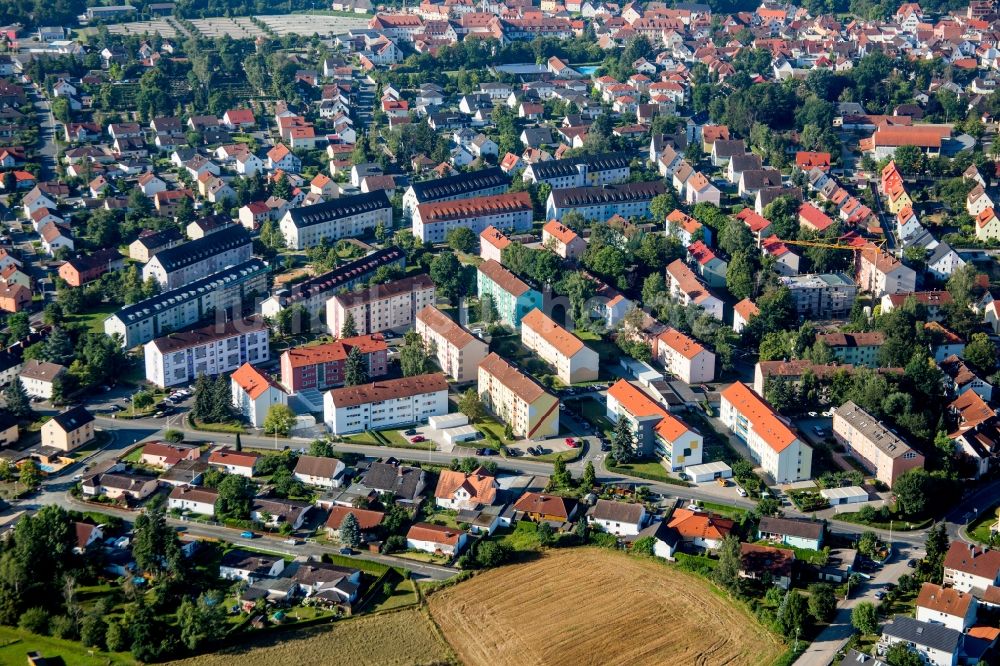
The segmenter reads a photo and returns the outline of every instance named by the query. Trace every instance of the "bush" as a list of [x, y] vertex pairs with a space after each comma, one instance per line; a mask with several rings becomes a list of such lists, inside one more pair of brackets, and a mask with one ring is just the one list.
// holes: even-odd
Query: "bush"
[[179, 443], [184, 440], [184, 436], [183, 432], [175, 429], [167, 429], [164, 434], [164, 438], [167, 442], [174, 443]]
[[74, 619], [66, 615], [59, 615], [51, 618], [50, 623], [51, 634], [57, 638], [68, 640], [76, 640], [79, 636], [77, 624]]
[[617, 537], [608, 533], [594, 530], [590, 535], [590, 543], [597, 546], [612, 549], [617, 548], [618, 542]]
[[387, 554], [406, 550], [407, 544], [405, 537], [398, 535], [392, 535], [385, 540], [382, 547], [382, 552]]
[[651, 556], [654, 554], [655, 540], [652, 536], [648, 536], [637, 539], [633, 542], [632, 549], [633, 553]]
[[119, 622], [113, 622], [108, 625], [105, 639], [105, 643], [108, 650], [114, 652], [120, 652], [128, 649], [128, 634], [124, 627]]
[[50, 617], [48, 612], [42, 608], [36, 607], [27, 610], [23, 613], [18, 623], [19, 628], [38, 634], [47, 635], [49, 630]]

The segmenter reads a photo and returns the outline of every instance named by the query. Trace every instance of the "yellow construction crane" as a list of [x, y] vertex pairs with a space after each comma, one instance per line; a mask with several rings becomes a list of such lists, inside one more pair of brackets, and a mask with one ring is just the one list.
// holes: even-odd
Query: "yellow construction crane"
[[870, 241], [864, 246], [848, 245], [829, 242], [778, 239], [775, 241], [789, 245], [795, 245], [809, 247], [816, 247], [843, 250], [860, 251], [866, 248], [870, 244], [882, 251], [886, 242], [885, 238], [879, 241]]

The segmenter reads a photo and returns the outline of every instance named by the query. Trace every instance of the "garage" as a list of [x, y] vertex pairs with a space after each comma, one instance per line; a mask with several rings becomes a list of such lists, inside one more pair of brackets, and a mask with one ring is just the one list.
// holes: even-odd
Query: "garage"
[[695, 483], [702, 483], [711, 482], [718, 479], [728, 479], [733, 476], [731, 467], [724, 462], [719, 461], [683, 468], [683, 473], [687, 476]]
[[468, 425], [468, 417], [460, 413], [452, 413], [428, 417], [428, 423], [430, 427], [441, 430]]
[[847, 487], [824, 489], [819, 493], [830, 502], [831, 506], [860, 503], [868, 501], [869, 497], [868, 492], [859, 486], [850, 486]]
[[481, 434], [476, 428], [470, 425], [462, 425], [462, 426], [450, 428], [442, 430], [443, 437], [446, 444], [453, 446], [458, 443], [476, 440], [480, 438]]

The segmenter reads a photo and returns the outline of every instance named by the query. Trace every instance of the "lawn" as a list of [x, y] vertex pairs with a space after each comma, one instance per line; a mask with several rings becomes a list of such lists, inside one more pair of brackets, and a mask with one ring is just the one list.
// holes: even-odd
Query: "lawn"
[[997, 510], [1000, 505], [994, 505], [984, 510], [983, 510], [979, 517], [969, 523], [966, 529], [970, 538], [980, 543], [989, 545], [991, 542], [991, 526], [995, 525], [1000, 518], [997, 514]]
[[501, 529], [496, 532], [496, 536], [500, 537], [500, 540], [509, 545], [515, 550], [523, 552], [530, 551], [536, 551], [540, 549], [541, 544], [537, 534], [537, 524], [524, 520], [517, 522], [513, 530], [506, 528]]
[[610, 457], [605, 460], [608, 471], [609, 471], [645, 479], [665, 483], [688, 485], [686, 483], [669, 474], [662, 464], [656, 461], [643, 461], [619, 465], [614, 465]]
[[409, 578], [400, 582], [393, 590], [392, 594], [383, 600], [371, 609], [374, 612], [391, 610], [416, 604], [420, 601], [413, 583]]
[[104, 333], [104, 320], [116, 312], [121, 309], [119, 306], [108, 304], [99, 306], [95, 308], [90, 308], [88, 312], [74, 315], [63, 315], [64, 323], [77, 324], [82, 323], [86, 325], [88, 332]]
[[599, 380], [605, 380], [612, 379], [615, 377], [608, 372], [608, 368], [618, 366], [622, 353], [621, 349], [614, 343], [606, 340], [598, 334], [591, 331], [583, 330], [575, 330], [572, 332], [583, 341], [585, 345], [599, 354], [601, 361], [599, 365]]
[[87, 649], [78, 643], [38, 635], [19, 629], [0, 626], [0, 664], [26, 664], [26, 653], [35, 651], [52, 661], [49, 663], [62, 663], [66, 666], [84, 666], [131, 665], [137, 663], [126, 653], [110, 653]]
[[747, 510], [742, 508], [724, 504], [699, 500], [698, 503], [701, 508], [716, 514], [738, 521], [747, 513]]
[[576, 405], [579, 412], [584, 419], [607, 436], [612, 433], [614, 426], [607, 418], [606, 413], [606, 406], [589, 396], [576, 401]]
[[138, 463], [141, 459], [144, 447], [140, 446], [136, 447], [128, 454], [121, 459], [123, 462], [130, 463]]
[[489, 441], [491, 437], [502, 444], [506, 444], [511, 442], [505, 436], [505, 426], [494, 418], [490, 416], [487, 416], [474, 425], [484, 436]]
[[897, 517], [885, 521], [877, 520], [869, 522], [864, 521], [860, 518], [860, 514], [855, 512], [844, 512], [836, 515], [835, 519], [855, 524], [864, 525], [878, 529], [888, 530], [907, 531], [920, 530], [929, 526], [933, 521], [932, 517], [913, 522]]
[[556, 459], [561, 456], [563, 461], [567, 463], [572, 463], [579, 459], [583, 453], [583, 447], [581, 446], [576, 448], [557, 452], [555, 451], [529, 459], [535, 462], [548, 462], [555, 463]]
[[379, 432], [389, 443], [393, 447], [423, 450], [432, 450], [436, 449], [436, 444], [432, 441], [427, 441], [415, 443], [411, 442], [400, 430], [384, 430]]
[[395, 553], [395, 556], [406, 559], [433, 564], [446, 565], [449, 561], [449, 557], [434, 554], [422, 551], [402, 551], [404, 552]]

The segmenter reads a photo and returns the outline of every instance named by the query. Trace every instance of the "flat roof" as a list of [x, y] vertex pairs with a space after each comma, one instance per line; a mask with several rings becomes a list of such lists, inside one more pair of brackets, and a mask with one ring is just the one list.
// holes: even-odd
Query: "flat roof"
[[684, 474], [693, 475], [709, 473], [714, 473], [727, 471], [731, 471], [731, 467], [726, 463], [722, 461], [714, 461], [716, 462], [705, 463], [684, 468]]
[[820, 493], [824, 498], [829, 499], [852, 498], [862, 496], [868, 499], [868, 492], [859, 486], [849, 486], [847, 487], [833, 488], [820, 490]]

